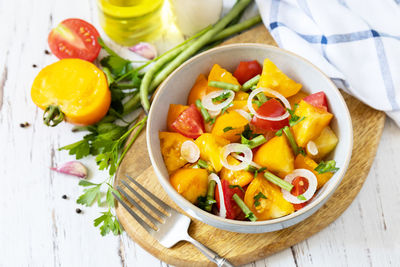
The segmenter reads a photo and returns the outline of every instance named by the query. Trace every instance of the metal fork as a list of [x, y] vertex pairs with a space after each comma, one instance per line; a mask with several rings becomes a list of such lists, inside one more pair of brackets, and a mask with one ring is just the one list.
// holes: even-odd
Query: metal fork
[[130, 176], [126, 175], [129, 180], [133, 183], [148, 196], [162, 208], [164, 213], [148, 201], [128, 184], [125, 181], [121, 180], [122, 184], [130, 191], [146, 206], [160, 218], [156, 218], [140, 206], [138, 202], [133, 199], [130, 195], [119, 186], [117, 186], [118, 191], [126, 198], [128, 202], [137, 208], [155, 227], [155, 229], [147, 223], [137, 214], [119, 197], [113, 193], [115, 198], [132, 216], [142, 227], [165, 247], [169, 248], [171, 247], [180, 241], [187, 241], [193, 244], [198, 249], [211, 261], [217, 264], [218, 267], [231, 267], [235, 266], [226, 259], [221, 257], [216, 253], [191, 237], [189, 235], [187, 231], [191, 221], [190, 218], [178, 212], [165, 203], [160, 199], [141, 185]]

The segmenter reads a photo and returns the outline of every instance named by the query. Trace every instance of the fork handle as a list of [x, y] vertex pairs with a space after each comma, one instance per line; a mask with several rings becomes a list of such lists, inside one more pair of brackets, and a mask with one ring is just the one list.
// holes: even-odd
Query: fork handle
[[191, 243], [199, 250], [211, 261], [217, 264], [218, 267], [233, 267], [235, 266], [231, 263], [225, 258], [221, 257], [215, 252], [208, 248], [204, 245], [199, 242], [188, 235], [186, 239], [185, 240]]

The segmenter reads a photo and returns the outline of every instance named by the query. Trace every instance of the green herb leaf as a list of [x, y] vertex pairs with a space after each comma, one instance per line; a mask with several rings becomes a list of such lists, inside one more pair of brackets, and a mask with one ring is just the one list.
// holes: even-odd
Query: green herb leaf
[[223, 132], [227, 132], [231, 130], [236, 129], [230, 126], [227, 127], [226, 126], [223, 130]]
[[254, 133], [250, 128], [250, 125], [248, 124], [246, 124], [244, 128], [244, 130], [241, 135], [245, 138], [249, 140], [250, 140], [255, 137], [261, 134]]
[[295, 114], [295, 112], [299, 105], [297, 104], [296, 103], [291, 111], [291, 109], [287, 109], [287, 110], [289, 113], [291, 117], [289, 120], [289, 125], [292, 127], [305, 119], [304, 115], [303, 117], [299, 117], [299, 116]]
[[86, 180], [80, 180], [78, 184], [81, 186], [85, 187], [90, 186], [96, 186], [100, 184], [97, 184], [90, 182]]
[[108, 68], [109, 72], [115, 77], [113, 78], [117, 78], [125, 74], [129, 71], [133, 69], [132, 68], [131, 62], [118, 56], [112, 55], [111, 55], [104, 57], [100, 62], [101, 66], [104, 67]]
[[75, 155], [76, 159], [80, 159], [89, 155], [90, 155], [90, 147], [89, 140], [85, 139], [82, 140], [69, 145], [59, 148], [59, 150], [69, 150], [69, 155]]
[[282, 136], [283, 132], [283, 128], [279, 130], [274, 134], [277, 136]]
[[123, 232], [122, 231], [121, 227], [115, 215], [112, 214], [111, 211], [106, 211], [108, 212], [103, 212], [101, 213], [102, 215], [94, 220], [94, 226], [96, 227], [100, 225], [100, 232], [103, 237], [111, 231], [114, 235], [118, 235]]
[[78, 198], [76, 202], [79, 204], [81, 204], [87, 206], [91, 206], [96, 200], [97, 199], [101, 197], [101, 193], [100, 190], [101, 184], [98, 184], [96, 185], [89, 188], [89, 186], [91, 185], [82, 185], [88, 188], [84, 189], [84, 194], [83, 194]]
[[320, 175], [321, 174], [328, 172], [332, 172], [333, 173], [339, 170], [340, 169], [336, 167], [336, 163], [335, 160], [331, 160], [326, 162], [322, 161], [320, 162], [318, 166], [313, 170], [317, 171]]
[[239, 185], [229, 185], [229, 188], [233, 189], [236, 188], [240, 189], [243, 193], [244, 191], [244, 189]]
[[303, 201], [307, 199], [303, 196], [305, 195], [300, 194], [302, 195], [298, 195], [297, 197], [299, 200], [303, 200]]
[[234, 105], [233, 104], [232, 102], [226, 106], [225, 107], [221, 109], [221, 115], [223, 115], [226, 111], [226, 113], [230, 113], [226, 110], [229, 108]]
[[232, 92], [225, 92], [220, 95], [214, 98], [212, 98], [212, 101], [213, 103], [222, 102], [230, 97], [231, 93]]
[[215, 203], [216, 203], [216, 200], [212, 199], [207, 199], [207, 196], [199, 196], [197, 200], [197, 206], [202, 209], [204, 210], [206, 207]]
[[268, 198], [260, 191], [260, 192], [252, 198], [255, 200], [254, 205], [256, 207], [260, 205], [260, 201], [259, 201], [261, 198], [266, 199]]

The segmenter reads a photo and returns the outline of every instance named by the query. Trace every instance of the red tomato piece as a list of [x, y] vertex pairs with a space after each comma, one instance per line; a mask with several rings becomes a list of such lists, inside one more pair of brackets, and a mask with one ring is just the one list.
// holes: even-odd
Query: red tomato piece
[[189, 138], [194, 138], [194, 139], [198, 137], [205, 132], [204, 126], [204, 122], [201, 114], [194, 104], [192, 104], [184, 111], [183, 111], [171, 125], [171, 128], [175, 131]]
[[[257, 113], [263, 116], [273, 117], [277, 117], [283, 115], [286, 111], [284, 107], [282, 106], [280, 102], [275, 99], [270, 99], [259, 107], [256, 111], [257, 111]], [[287, 118], [280, 121], [270, 121], [258, 118], [259, 117], [254, 116], [252, 119], [251, 124], [252, 124], [258, 128], [263, 130], [270, 131], [276, 131], [284, 127], [289, 125], [289, 119]]]
[[319, 92], [306, 96], [303, 100], [316, 107], [324, 109], [326, 111], [328, 111], [328, 107], [327, 100], [325, 93], [321, 91], [322, 92]]
[[[229, 219], [235, 219], [239, 218], [242, 214], [243, 213], [241, 209], [233, 199], [233, 195], [236, 193], [239, 197], [243, 199], [244, 197], [244, 193], [241, 189], [236, 187], [234, 188], [230, 188], [229, 186], [229, 182], [226, 180], [221, 180], [223, 195], [224, 193], [224, 199], [226, 210], [226, 218]], [[220, 209], [220, 200], [219, 195], [218, 184], [215, 189], [215, 198], [218, 210]]]
[[[309, 183], [307, 179], [303, 177], [295, 177], [297, 178], [293, 179], [292, 184], [294, 186], [291, 192], [292, 195], [297, 196], [298, 196], [304, 193], [308, 189]], [[293, 204], [295, 210], [298, 210], [306, 206], [309, 202], [309, 201], [306, 202], [298, 204]]]
[[58, 24], [57, 27], [53, 28], [48, 37], [48, 44], [53, 54], [60, 59], [67, 58], [78, 58], [92, 62], [96, 59], [101, 49], [100, 45], [98, 42], [99, 34], [95, 27], [84, 20], [72, 18], [74, 19], [67, 19]]
[[233, 72], [234, 77], [236, 77], [240, 84], [243, 84], [255, 76], [262, 73], [262, 68], [260, 64], [255, 60], [253, 61], [248, 61], [240, 62], [234, 73]]

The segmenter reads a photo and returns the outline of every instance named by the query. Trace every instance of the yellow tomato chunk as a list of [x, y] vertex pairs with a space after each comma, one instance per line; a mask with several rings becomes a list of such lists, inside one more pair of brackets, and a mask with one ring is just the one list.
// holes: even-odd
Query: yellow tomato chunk
[[196, 203], [199, 196], [205, 196], [207, 192], [208, 182], [208, 174], [207, 170], [203, 169], [183, 168], [178, 170], [171, 175], [170, 180], [171, 185], [175, 188], [175, 190], [185, 198], [192, 203]]
[[321, 174], [318, 174], [318, 172], [314, 170], [318, 165], [315, 161], [307, 156], [304, 156], [300, 154], [296, 157], [295, 162], [295, 168], [298, 169], [307, 169], [311, 171], [316, 175], [318, 183], [317, 189], [321, 188], [333, 175], [333, 173], [329, 172]]
[[[228, 181], [230, 185], [238, 185], [242, 187], [246, 186], [248, 184], [252, 181], [254, 177], [253, 173], [244, 170], [234, 171], [227, 169], [223, 166], [220, 173], [220, 178]], [[232, 165], [239, 165], [240, 163], [239, 161], [234, 158], [228, 155], [227, 159], [228, 163]]]
[[277, 173], [277, 175], [283, 178], [294, 170], [294, 158], [293, 153], [289, 144], [285, 136], [284, 135], [280, 136], [276, 136], [261, 146], [254, 156], [254, 162], [262, 166], [267, 168], [269, 171]]
[[170, 173], [184, 166], [187, 162], [181, 155], [181, 146], [184, 142], [192, 139], [186, 137], [178, 133], [166, 132], [160, 132], [159, 135], [160, 142], [161, 152], [163, 156], [165, 164], [169, 173]]
[[288, 100], [293, 110], [294, 105], [297, 104], [307, 96], [309, 95], [303, 91], [299, 91], [298, 93], [288, 98]]
[[201, 100], [208, 92], [208, 82], [206, 77], [204, 74], [200, 74], [196, 80], [188, 96], [188, 101], [187, 99], [188, 105], [195, 104], [196, 100], [199, 99]]
[[333, 150], [336, 146], [338, 142], [338, 138], [329, 126], [326, 126], [322, 131], [320, 135], [314, 140], [313, 141], [316, 145], [318, 150], [318, 154], [315, 156], [308, 155], [312, 158], [317, 159], [322, 159]]
[[170, 104], [170, 106], [167, 117], [167, 127], [169, 131], [174, 131], [171, 126], [173, 122], [177, 119], [180, 114], [188, 108], [188, 106], [177, 104]]
[[222, 137], [232, 142], [236, 142], [240, 140], [240, 135], [244, 130], [244, 126], [249, 123], [247, 119], [242, 116], [242, 115], [235, 111], [229, 111], [221, 115], [217, 118], [214, 126], [211, 133], [217, 136]]
[[[255, 215], [259, 220], [267, 220], [281, 217], [293, 213], [294, 209], [293, 205], [284, 199], [281, 191], [279, 187], [267, 181], [263, 174], [259, 174], [250, 184], [247, 189], [245, 194], [244, 201], [245, 203]], [[255, 198], [260, 192], [267, 198], [259, 198], [255, 204], [256, 200]]]
[[319, 136], [324, 128], [328, 126], [333, 116], [332, 114], [322, 109], [315, 107], [303, 100], [301, 100], [298, 107], [295, 112], [297, 116], [306, 118], [299, 123], [293, 126], [293, 131], [295, 139], [297, 143], [300, 147], [305, 147], [309, 141], [314, 139]]
[[[256, 87], [261, 87], [273, 89], [281, 94], [286, 97], [294, 96], [302, 88], [301, 84], [294, 81], [287, 76], [269, 59], [265, 59], [263, 64], [263, 68], [261, 76], [259, 81]], [[270, 97], [276, 97], [272, 95], [268, 94], [266, 95]]]
[[[224, 82], [240, 86], [240, 84], [234, 76], [228, 71], [224, 69], [220, 66], [218, 64], [214, 64], [214, 65], [212, 68], [208, 77], [208, 82], [213, 81], [217, 81]], [[221, 90], [220, 88], [210, 87], [208, 88]]]
[[194, 141], [200, 150], [200, 158], [207, 161], [211, 162], [212, 167], [216, 172], [220, 171], [222, 167], [221, 158], [221, 149], [226, 145], [230, 143], [230, 142], [222, 137], [212, 134], [208, 133], [204, 133]]

